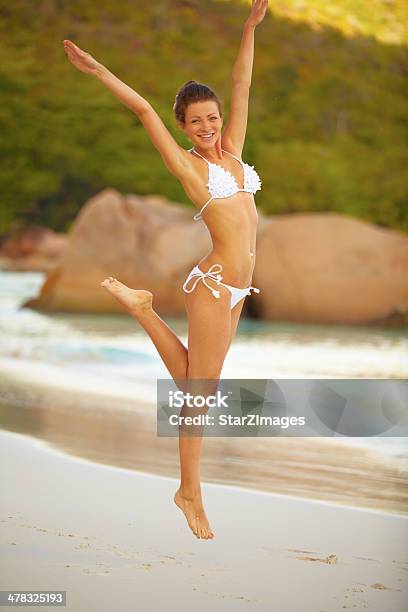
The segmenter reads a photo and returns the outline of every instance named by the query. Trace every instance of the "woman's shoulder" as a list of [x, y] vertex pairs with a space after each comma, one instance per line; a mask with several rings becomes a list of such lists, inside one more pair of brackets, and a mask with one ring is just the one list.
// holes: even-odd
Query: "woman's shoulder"
[[205, 181], [206, 174], [206, 170], [201, 166], [199, 157], [194, 154], [192, 149], [187, 150], [181, 147], [180, 146], [183, 169], [180, 175], [177, 177], [184, 187], [185, 188], [190, 189], [192, 185]]

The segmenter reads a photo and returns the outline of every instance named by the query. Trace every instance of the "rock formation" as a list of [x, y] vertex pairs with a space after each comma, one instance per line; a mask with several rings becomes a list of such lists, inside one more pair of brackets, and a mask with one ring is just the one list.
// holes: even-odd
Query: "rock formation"
[[261, 289], [260, 299], [250, 305], [255, 315], [269, 320], [352, 324], [391, 323], [400, 324], [408, 321], [408, 237], [397, 231], [381, 228], [367, 222], [336, 213], [309, 213], [284, 215], [272, 219], [262, 233], [258, 242], [257, 259], [253, 283]]
[[56, 264], [61, 256], [66, 245], [67, 240], [65, 234], [55, 232], [49, 228], [37, 226], [33, 226], [25, 230], [14, 234], [6, 239], [2, 244], [0, 250], [0, 269], [4, 269], [12, 271], [37, 271], [46, 272], [52, 269]]
[[[401, 324], [408, 321], [408, 237], [397, 231], [381, 228], [360, 220], [336, 213], [313, 213], [284, 215], [266, 218], [259, 212], [256, 265], [252, 284], [262, 291], [246, 298], [244, 314], [272, 321], [360, 324]], [[211, 240], [206, 225], [192, 221], [192, 210], [167, 201], [159, 196], [138, 197], [133, 195], [124, 196], [112, 189], [106, 189], [87, 202], [81, 210], [68, 235], [66, 246], [56, 266], [49, 273], [38, 297], [27, 301], [26, 306], [50, 311], [123, 312], [123, 308], [99, 285], [107, 276], [114, 276], [132, 288], [144, 288], [153, 292], [155, 310], [162, 315], [185, 315], [182, 285], [189, 271], [211, 249]]]

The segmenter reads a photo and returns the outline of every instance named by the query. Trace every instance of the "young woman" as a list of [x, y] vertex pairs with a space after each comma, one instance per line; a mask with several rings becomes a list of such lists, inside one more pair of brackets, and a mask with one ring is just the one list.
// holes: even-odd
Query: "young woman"
[[[152, 295], [149, 291], [129, 288], [111, 276], [101, 283], [127, 310], [148, 333], [173, 379], [219, 379], [225, 358], [236, 332], [245, 297], [251, 290], [260, 291], [250, 285], [255, 263], [257, 215], [253, 194], [262, 186], [256, 170], [241, 160], [245, 139], [253, 61], [255, 28], [264, 18], [268, 4], [267, 0], [253, 0], [251, 11], [244, 25], [240, 48], [232, 73], [232, 95], [229, 119], [222, 133], [223, 119], [221, 105], [215, 93], [208, 86], [192, 81], [187, 82], [177, 93], [173, 109], [179, 126], [193, 144], [193, 148], [187, 151], [178, 145], [148, 101], [122, 82], [105, 67], [69, 40], [64, 40], [64, 49], [71, 63], [81, 71], [95, 76], [138, 116], [168, 169], [181, 183], [192, 202], [200, 209], [193, 219], [203, 219], [211, 235], [213, 248], [192, 270], [183, 286], [188, 323], [188, 349], [152, 308]], [[179, 435], [181, 483], [174, 497], [175, 503], [184, 513], [191, 529], [198, 538], [211, 540], [214, 536], [203, 507], [200, 483], [200, 459], [202, 438]]]

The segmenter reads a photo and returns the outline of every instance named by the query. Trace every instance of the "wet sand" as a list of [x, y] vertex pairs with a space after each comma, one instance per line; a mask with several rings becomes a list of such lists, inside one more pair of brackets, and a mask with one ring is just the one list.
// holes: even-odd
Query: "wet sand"
[[[344, 446], [322, 438], [206, 438], [203, 445], [202, 476], [204, 482], [233, 485], [270, 492], [408, 515], [408, 461], [381, 455], [370, 449]], [[101, 463], [174, 478], [179, 475], [177, 438], [156, 437], [156, 406], [106, 395], [54, 388], [20, 381], [3, 375], [0, 405], [0, 428], [32, 436], [67, 453]]]

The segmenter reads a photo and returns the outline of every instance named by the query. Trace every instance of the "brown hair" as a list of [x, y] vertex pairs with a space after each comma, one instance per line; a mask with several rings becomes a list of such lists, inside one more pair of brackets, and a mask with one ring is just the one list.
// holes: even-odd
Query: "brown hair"
[[192, 80], [190, 80], [183, 85], [176, 94], [173, 110], [177, 121], [184, 124], [185, 122], [185, 112], [189, 104], [195, 102], [211, 100], [215, 101], [219, 111], [220, 117], [222, 117], [222, 106], [218, 97], [212, 89], [206, 85]]

